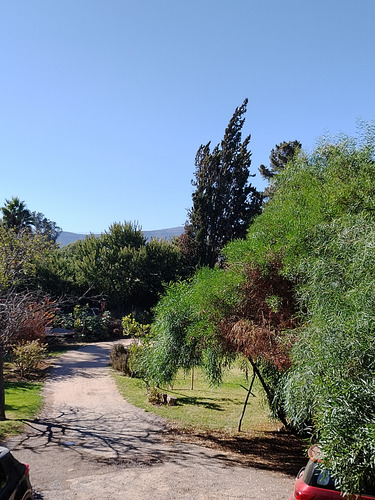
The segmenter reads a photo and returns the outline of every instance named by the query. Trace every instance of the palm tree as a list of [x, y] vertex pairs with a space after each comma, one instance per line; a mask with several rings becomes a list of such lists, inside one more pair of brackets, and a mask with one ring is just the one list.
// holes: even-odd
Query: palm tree
[[17, 231], [23, 228], [30, 228], [32, 225], [32, 215], [25, 205], [25, 202], [21, 201], [18, 197], [14, 197], [10, 200], [6, 200], [5, 206], [0, 208], [3, 215], [3, 225], [7, 228], [13, 228], [17, 230]]

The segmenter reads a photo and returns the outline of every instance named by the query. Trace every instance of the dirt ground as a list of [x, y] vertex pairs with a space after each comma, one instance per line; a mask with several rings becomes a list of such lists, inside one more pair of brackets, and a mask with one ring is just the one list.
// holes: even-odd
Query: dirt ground
[[171, 429], [163, 419], [128, 404], [119, 394], [109, 374], [108, 364], [111, 341], [84, 346], [67, 352], [56, 361], [44, 387], [45, 407], [37, 419], [27, 422], [27, 430], [24, 434], [6, 442], [17, 458], [30, 464], [30, 476], [35, 492], [35, 499], [48, 500], [66, 499], [93, 500], [106, 498], [140, 500], [177, 499], [229, 499], [286, 500], [293, 488], [294, 476], [305, 462], [300, 442], [288, 434], [278, 433], [249, 439], [211, 434], [183, 434]]

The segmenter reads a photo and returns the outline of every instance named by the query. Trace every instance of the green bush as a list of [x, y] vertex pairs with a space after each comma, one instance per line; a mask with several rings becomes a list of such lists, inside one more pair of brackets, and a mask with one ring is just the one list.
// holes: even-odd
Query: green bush
[[134, 342], [128, 347], [129, 357], [129, 366], [130, 376], [136, 378], [140, 378], [145, 379], [145, 372], [143, 364], [143, 360], [144, 348], [140, 343]]
[[31, 341], [28, 341], [19, 345], [15, 346], [12, 351], [12, 356], [13, 362], [19, 372], [21, 377], [28, 377], [33, 371], [37, 369], [40, 363], [46, 355], [47, 350], [45, 345], [41, 344], [39, 340], [35, 340]]
[[122, 320], [123, 334], [126, 336], [136, 337], [140, 337], [144, 336], [149, 332], [150, 328], [150, 324], [143, 324], [139, 322], [130, 314], [123, 317]]
[[137, 378], [142, 378], [142, 374], [143, 372], [141, 358], [142, 350], [142, 346], [135, 342], [127, 347], [122, 344], [115, 344], [112, 349], [110, 355], [110, 363], [113, 368], [127, 376]]
[[155, 405], [159, 405], [163, 403], [163, 397], [162, 395], [156, 387], [149, 387], [147, 394], [148, 400], [151, 404]]
[[366, 130], [360, 141], [343, 137], [336, 141], [322, 141], [310, 156], [301, 155], [290, 163], [275, 181], [276, 192], [262, 213], [249, 229], [246, 241], [232, 243], [226, 248], [227, 266], [246, 270], [246, 265], [255, 264], [266, 272], [275, 257], [282, 263], [279, 273], [291, 283], [298, 306], [296, 328], [290, 332], [292, 366], [279, 382], [275, 401], [284, 408], [291, 423], [302, 433], [310, 433], [312, 442], [318, 443], [323, 452], [323, 463], [331, 470], [341, 490], [348, 493], [358, 494], [374, 487], [375, 467], [375, 443], [374, 420], [375, 406], [374, 385], [375, 347], [374, 339], [375, 317], [375, 135], [374, 128]]

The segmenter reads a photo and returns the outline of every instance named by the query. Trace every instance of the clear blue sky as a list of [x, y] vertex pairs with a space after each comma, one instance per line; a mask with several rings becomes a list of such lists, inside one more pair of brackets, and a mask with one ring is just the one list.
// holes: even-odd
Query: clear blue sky
[[243, 133], [251, 135], [253, 184], [263, 187], [258, 171], [260, 163], [268, 164], [270, 149], [284, 140], [298, 139], [309, 151], [324, 132], [356, 134], [357, 120], [375, 120], [375, 0], [47, 0], [15, 0], [2, 2], [0, 8], [0, 163], [1, 167], [0, 204], [17, 195], [31, 211], [41, 212], [67, 231], [84, 233], [105, 231], [112, 222], [137, 221], [145, 231], [183, 225], [190, 207], [195, 153], [201, 143], [218, 144], [235, 109], [247, 96], [249, 103]]

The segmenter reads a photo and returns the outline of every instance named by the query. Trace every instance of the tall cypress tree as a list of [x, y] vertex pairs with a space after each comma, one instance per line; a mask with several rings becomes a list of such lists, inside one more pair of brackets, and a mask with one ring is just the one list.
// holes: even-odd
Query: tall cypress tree
[[196, 189], [192, 196], [193, 205], [188, 215], [188, 220], [185, 225], [185, 232], [180, 241], [182, 249], [194, 265], [206, 265], [212, 267], [218, 262], [220, 251], [226, 243], [233, 239], [245, 237], [248, 226], [253, 217], [259, 212], [261, 201], [261, 195], [249, 182], [251, 159], [251, 153], [248, 148], [250, 140], [250, 135], [242, 141], [242, 128], [245, 120], [244, 115], [246, 111], [248, 102], [246, 98], [242, 105], [236, 109], [225, 131], [223, 141], [211, 150], [210, 143], [200, 146], [197, 152], [195, 160], [195, 172], [192, 184]]

